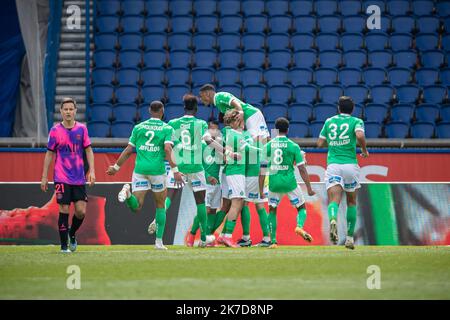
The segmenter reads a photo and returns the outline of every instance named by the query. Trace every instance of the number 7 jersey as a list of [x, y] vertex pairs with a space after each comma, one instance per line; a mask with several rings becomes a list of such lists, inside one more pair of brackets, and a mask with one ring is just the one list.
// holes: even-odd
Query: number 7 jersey
[[364, 124], [362, 120], [347, 114], [339, 114], [326, 120], [319, 137], [326, 140], [328, 145], [328, 151], [327, 164], [357, 164], [356, 151], [356, 131], [364, 131]]

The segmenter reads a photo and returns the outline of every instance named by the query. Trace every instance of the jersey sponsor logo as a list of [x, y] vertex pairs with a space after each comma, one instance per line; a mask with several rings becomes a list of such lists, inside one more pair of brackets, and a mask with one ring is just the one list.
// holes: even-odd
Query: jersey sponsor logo
[[272, 142], [271, 147], [274, 148], [287, 148], [288, 146], [289, 145], [285, 142]]
[[344, 187], [347, 188], [353, 188], [357, 186], [357, 182], [355, 181], [349, 184], [344, 184]]
[[350, 139], [345, 139], [343, 140], [339, 140], [331, 141], [329, 142], [329, 146], [341, 146], [345, 145], [350, 144]]
[[296, 205], [300, 202], [298, 198], [293, 198], [295, 199], [291, 199], [290, 201], [292, 205]]
[[279, 200], [275, 198], [270, 198], [269, 201], [272, 205], [273, 204], [278, 205], [279, 204]]
[[158, 189], [156, 190], [160, 189], [163, 189], [163, 184], [151, 184], [151, 188], [154, 189]]
[[163, 126], [157, 125], [143, 125], [142, 127], [147, 130], [159, 131], [163, 130]]
[[287, 170], [289, 169], [289, 166], [287, 165], [271, 165], [270, 168], [270, 170], [274, 171]]
[[231, 188], [228, 190], [228, 196], [231, 196], [233, 192]]
[[329, 178], [328, 182], [331, 183], [335, 182], [340, 183], [341, 183], [342, 179], [340, 176], [333, 176]]
[[255, 193], [249, 192], [248, 197], [250, 199], [257, 199], [259, 198], [259, 194], [257, 193]]
[[149, 185], [148, 181], [139, 181], [135, 183], [136, 187], [148, 187]]
[[201, 186], [201, 181], [199, 180], [194, 180], [196, 181], [192, 181], [192, 187], [197, 187]]
[[161, 146], [155, 146], [141, 145], [139, 148], [140, 151], [158, 152], [159, 152], [161, 148], [159, 147]]

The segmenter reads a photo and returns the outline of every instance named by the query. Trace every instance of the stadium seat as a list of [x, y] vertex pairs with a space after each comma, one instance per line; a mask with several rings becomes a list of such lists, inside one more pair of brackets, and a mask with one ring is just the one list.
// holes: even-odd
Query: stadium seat
[[365, 45], [367, 49], [369, 52], [377, 50], [384, 50], [387, 48], [388, 44], [389, 38], [387, 34], [382, 32], [377, 32], [371, 33], [369, 32], [365, 37]]
[[[263, 33], [247, 33], [242, 36], [242, 46], [244, 50], [263, 50], [265, 46], [265, 37]], [[236, 34], [239, 39], [241, 39], [240, 38], [239, 34]]]
[[445, 58], [444, 54], [442, 51], [438, 50], [432, 50], [428, 51], [425, 51], [421, 53], [421, 62], [424, 67], [431, 68], [439, 68], [444, 64]]
[[236, 15], [240, 14], [241, 8], [241, 1], [239, 0], [229, 0], [225, 1], [219, 1], [217, 2], [218, 12], [219, 12], [221, 16], [230, 15]]
[[216, 35], [213, 33], [202, 33], [200, 32], [195, 34], [192, 38], [192, 45], [195, 49], [196, 50], [205, 50], [214, 49], [216, 46]]
[[423, 16], [432, 14], [434, 6], [434, 1], [426, 0], [413, 0], [411, 4], [412, 8], [413, 14], [417, 16]]
[[216, 0], [195, 0], [197, 1], [193, 1], [193, 8], [196, 15], [197, 16], [213, 15], [216, 14], [217, 8], [217, 4]]
[[443, 85], [448, 86], [450, 86], [450, 68], [447, 67], [440, 70], [440, 80], [441, 80]]
[[241, 95], [242, 90], [241, 86], [236, 84], [234, 85], [222, 86], [218, 88], [217, 92], [228, 92], [232, 94], [236, 97], [241, 98], [242, 93]]
[[349, 96], [351, 97], [353, 101], [357, 104], [363, 104], [366, 102], [368, 95], [368, 89], [366, 86], [362, 85], [350, 85], [344, 88], [344, 95]]
[[406, 68], [413, 68], [417, 63], [417, 55], [416, 51], [412, 50], [401, 50], [403, 51], [398, 51], [393, 54], [394, 63], [397, 67]]
[[219, 62], [221, 67], [224, 68], [224, 67], [229, 68], [238, 68], [241, 63], [241, 51], [239, 50], [225, 50], [220, 52], [219, 57]]
[[318, 33], [316, 37], [316, 44], [319, 50], [319, 51], [328, 50], [336, 50], [339, 44], [339, 37], [337, 33]]
[[333, 68], [339, 68], [342, 63], [342, 54], [340, 50], [326, 50], [321, 52], [320, 52], [318, 57], [319, 59], [319, 63], [320, 67]]
[[168, 85], [185, 85], [190, 82], [190, 77], [189, 70], [185, 68], [171, 68], [166, 70], [166, 76]]
[[399, 103], [414, 103], [418, 100], [419, 92], [419, 87], [418, 87], [414, 85], [401, 85], [397, 87], [396, 88], [396, 98]]
[[97, 9], [97, 14], [102, 16], [107, 15], [117, 15], [121, 10], [121, 5], [120, 1], [113, 0], [109, 0], [107, 1], [103, 0], [101, 1], [96, 1]]
[[436, 132], [437, 138], [442, 139], [450, 139], [450, 122], [448, 121], [444, 122], [442, 122], [437, 124], [436, 127]]
[[181, 32], [192, 32], [194, 24], [193, 17], [188, 15], [175, 15], [177, 16], [172, 16], [171, 21], [171, 31], [176, 33]]
[[343, 86], [356, 85], [361, 81], [361, 70], [357, 68], [343, 68], [339, 70], [338, 75], [339, 81]]
[[311, 33], [295, 33], [291, 38], [291, 44], [293, 48], [294, 51], [304, 50], [308, 50], [313, 48], [314, 44], [314, 35]]
[[315, 80], [316, 84], [320, 86], [327, 85], [331, 85], [335, 83], [336, 83], [337, 77], [337, 70], [333, 68], [320, 68], [315, 71]]
[[388, 50], [379, 50], [375, 51], [369, 52], [368, 57], [369, 65], [371, 65], [371, 67], [382, 68], [387, 68], [391, 66], [392, 62], [392, 53]]
[[219, 26], [222, 33], [238, 33], [242, 30], [243, 20], [242, 16], [238, 15], [227, 15], [221, 17], [219, 22]]
[[198, 110], [196, 114], [196, 117], [201, 119], [205, 121], [208, 121], [213, 118], [213, 119], [215, 118], [214, 109], [203, 105], [199, 105], [198, 108]]
[[361, 7], [361, 2], [358, 0], [341, 0], [343, 1], [339, 1], [339, 10], [342, 16], [348, 16], [357, 15], [361, 13], [362, 12]]
[[410, 13], [410, 5], [409, 0], [391, 0], [386, 2], [387, 8], [388, 13], [393, 16], [397, 16], [406, 15]]
[[442, 17], [445, 17], [450, 16], [450, 3], [445, 1], [441, 1], [436, 3], [437, 14]]
[[275, 122], [273, 121], [266, 121], [267, 127], [272, 138], [273, 138], [277, 136], [277, 132], [275, 130]]
[[415, 112], [415, 116], [417, 121], [427, 122], [431, 122], [433, 123], [438, 119], [439, 115], [440, 108], [435, 104], [430, 104], [424, 103], [416, 107]]
[[338, 8], [337, 1], [331, 0], [318, 0], [316, 1], [315, 2], [315, 6], [316, 12], [318, 16], [331, 15], [335, 14], [338, 12]]
[[268, 51], [280, 50], [284, 50], [289, 48], [290, 44], [289, 34], [285, 33], [271, 33], [273, 34], [269, 34], [266, 41], [267, 45]]
[[306, 122], [300, 122], [294, 121], [296, 122], [291, 122], [289, 126], [288, 136], [294, 138], [304, 138], [308, 136], [309, 128], [309, 124]]
[[[215, 76], [218, 86], [231, 85], [233, 85], [239, 81], [239, 71], [233, 68], [223, 68], [216, 71]], [[244, 72], [243, 70], [242, 73]]]
[[96, 18], [96, 23], [97, 31], [101, 33], [112, 33], [118, 31], [119, 23], [119, 17], [115, 15], [104, 15]]
[[385, 130], [387, 138], [391, 138], [402, 139], [407, 137], [408, 135], [409, 130], [409, 126], [407, 123], [394, 121], [387, 124], [386, 123]]
[[322, 121], [312, 121], [310, 124], [309, 128], [309, 132], [312, 138], [318, 138], [322, 129], [324, 125], [324, 122]]
[[169, 10], [169, 5], [168, 7], [169, 1], [167, 0], [153, 0], [151, 1], [147, 1], [146, 4], [147, 13], [149, 16], [152, 15], [165, 15], [167, 14]]
[[244, 87], [242, 93], [244, 100], [248, 103], [252, 104], [253, 103], [259, 104], [263, 104], [266, 98], [266, 88], [265, 86], [260, 84], [261, 85], [252, 85]]
[[213, 33], [217, 31], [218, 29], [218, 17], [214, 15], [204, 15], [200, 16], [197, 16], [195, 20], [195, 28], [196, 32]]
[[262, 67], [265, 63], [265, 54], [263, 51], [255, 50], [247, 50], [243, 52], [242, 57], [243, 64], [247, 67], [254, 68], [258, 68]]
[[414, 112], [414, 105], [405, 103], [401, 103], [393, 106], [391, 110], [391, 120], [396, 121], [401, 121], [406, 123], [410, 122], [413, 116]]
[[120, 21], [121, 27], [123, 32], [142, 32], [144, 27], [144, 23], [145, 21], [143, 16], [139, 15], [131, 15], [129, 16], [123, 16]]
[[351, 50], [343, 53], [343, 62], [346, 67], [357, 68], [361, 68], [365, 66], [366, 64], [366, 54], [364, 51], [360, 50]]
[[392, 68], [388, 70], [388, 78], [391, 84], [395, 86], [405, 85], [410, 82], [411, 78], [411, 74], [409, 69], [405, 68]]
[[288, 119], [292, 121], [304, 122], [308, 122], [310, 118], [311, 120], [313, 107], [311, 104], [300, 103], [296, 103], [298, 104], [293, 104], [289, 106], [288, 111]]
[[368, 68], [364, 70], [363, 71], [363, 81], [366, 85], [370, 86], [379, 85], [383, 84], [386, 78], [386, 74], [384, 69], [380, 68]]
[[423, 89], [423, 101], [427, 103], [442, 103], [447, 97], [447, 87], [440, 85], [431, 85], [429, 86], [425, 86]]
[[140, 33], [139, 33], [133, 32], [135, 33], [124, 33], [119, 36], [119, 45], [121, 50], [139, 50], [142, 46], [142, 38]]
[[213, 83], [214, 81], [214, 69], [210, 68], [205, 68], [199, 67], [201, 68], [193, 68], [191, 74], [192, 87], [193, 86], [197, 86], [202, 85], [208, 83]]
[[244, 0], [246, 1], [242, 1], [241, 6], [242, 11], [245, 16], [256, 15], [260, 15], [264, 13], [265, 11], [265, 4], [264, 0]]
[[284, 104], [288, 105], [286, 104], [290, 103], [292, 94], [291, 90], [291, 86], [287, 85], [275, 85], [268, 88], [268, 101], [271, 103]]
[[178, 103], [168, 103], [165, 108], [165, 113], [164, 115], [165, 121], [169, 121], [173, 119], [179, 118], [184, 116], [184, 109], [182, 104]]
[[372, 122], [376, 122], [381, 124], [386, 118], [388, 110], [388, 109], [387, 105], [383, 104], [374, 103], [370, 103], [366, 105], [364, 112], [366, 120]]
[[116, 47], [117, 43], [117, 34], [112, 32], [110, 33], [99, 33], [95, 34], [94, 40], [96, 51], [101, 50], [112, 50]]
[[289, 71], [289, 79], [292, 85], [295, 86], [302, 85], [306, 85], [312, 83], [313, 71], [311, 68], [294, 68]]
[[438, 35], [431, 33], [420, 33], [416, 35], [416, 48], [417, 48], [421, 51], [432, 50], [436, 49], [438, 46], [439, 39]]
[[362, 34], [360, 33], [351, 33], [347, 32], [341, 35], [341, 45], [344, 51], [344, 53], [351, 50], [360, 50], [363, 46], [364, 38]]
[[264, 106], [263, 111], [264, 116], [267, 121], [275, 121], [277, 118], [282, 117], [286, 118], [287, 116], [287, 108], [285, 104], [271, 103]]
[[290, 16], [284, 15], [274, 15], [269, 18], [268, 23], [268, 31], [271, 33], [288, 33], [291, 31], [292, 27], [292, 21]]
[[381, 137], [382, 133], [382, 126], [379, 122], [373, 121], [366, 121], [364, 124], [365, 133], [365, 137], [369, 139], [376, 139]]
[[312, 85], [300, 85], [293, 88], [293, 96], [295, 100], [296, 103], [307, 103], [311, 104], [315, 102], [316, 100], [317, 94], [317, 90], [316, 86]]
[[289, 3], [288, 1], [278, 0], [267, 0], [265, 10], [268, 14], [272, 16], [277, 15], [287, 15], [289, 11]]
[[117, 69], [116, 79], [118, 83], [120, 86], [125, 85], [138, 85], [140, 78], [140, 72], [138, 68], [122, 68], [118, 70]]
[[117, 102], [120, 103], [134, 103], [138, 101], [139, 95], [139, 90], [138, 86], [134, 85], [121, 85], [115, 89], [115, 97]]
[[240, 80], [243, 86], [245, 87], [251, 85], [257, 85], [261, 84], [263, 78], [263, 74], [262, 69], [258, 68], [245, 68], [241, 70], [240, 76]]
[[167, 98], [170, 103], [178, 103], [182, 102], [182, 98], [185, 94], [190, 92], [190, 87], [186, 85], [170, 85], [168, 86], [167, 87]]
[[324, 103], [333, 103], [337, 104], [339, 97], [343, 96], [343, 91], [341, 86], [339, 85], [324, 85], [326, 86], [321, 86], [319, 90], [318, 90], [320, 102], [321, 101]]
[[142, 70], [141, 75], [141, 79], [145, 85], [161, 85], [165, 80], [164, 68], [146, 68]]
[[391, 32], [392, 28], [392, 22], [390, 17], [386, 15], [382, 15], [381, 18], [380, 29], [369, 30], [369, 32], [378, 32], [387, 33]]
[[93, 104], [90, 106], [89, 113], [89, 120], [92, 121], [109, 122], [112, 116], [112, 105], [110, 104]]
[[170, 0], [169, 3], [170, 13], [171, 11], [172, 16], [179, 15], [189, 15], [191, 14], [193, 9], [192, 7], [192, 3], [191, 1], [181, 0]]
[[393, 99], [394, 91], [393, 87], [389, 85], [375, 85], [370, 88], [370, 95], [372, 103], [390, 104], [392, 99]]
[[322, 16], [319, 16], [317, 20], [317, 25], [320, 32], [339, 32], [341, 28], [341, 20], [339, 16], [331, 15], [326, 15]]
[[308, 15], [302, 15], [300, 16], [296, 16], [293, 21], [293, 29], [298, 33], [311, 33], [316, 32], [317, 27], [316, 18], [316, 17]]
[[434, 135], [434, 123], [428, 122], [415, 122], [411, 127], [411, 134], [412, 138], [421, 139], [431, 139]]
[[440, 117], [442, 121], [446, 122], [450, 121], [450, 105], [448, 104], [444, 105], [442, 105], [441, 108], [440, 113]]
[[415, 77], [417, 82], [420, 86], [424, 86], [433, 85], [438, 81], [439, 75], [439, 70], [436, 68], [421, 68], [417, 70], [416, 71]]
[[103, 121], [89, 121], [87, 125], [88, 130], [90, 138], [91, 137], [97, 137], [102, 138], [109, 137], [110, 135], [110, 126], [109, 122]]
[[185, 50], [191, 47], [191, 34], [187, 32], [178, 32], [176, 33], [170, 33], [168, 36], [168, 46], [170, 50]]
[[352, 113], [352, 115], [355, 117], [359, 117], [357, 118], [363, 119], [363, 112], [364, 106], [361, 104], [355, 104], [354, 109]]
[[317, 121], [323, 121], [323, 122], [327, 119], [337, 114], [337, 109], [336, 104], [328, 103], [319, 103], [314, 106], [313, 111], [313, 118]]
[[157, 32], [153, 33], [148, 33], [144, 35], [143, 40], [143, 45], [146, 51], [147, 50], [158, 50], [166, 47], [167, 43], [167, 37], [165, 33], [159, 32], [160, 33]]
[[144, 64], [146, 67], [150, 67], [157, 68], [165, 67], [167, 58], [166, 57], [166, 52], [163, 50], [148, 50], [144, 53], [143, 58]]
[[[384, 0], [364, 0], [363, 3], [363, 12], [367, 13], [367, 9], [369, 6], [376, 5], [380, 8], [381, 12], [381, 14], [385, 13], [386, 9], [385, 2]], [[369, 14], [371, 14], [370, 12]]]
[[148, 108], [149, 110], [149, 105], [147, 104], [143, 104], [138, 107], [137, 114], [138, 122], [141, 122], [146, 120], [150, 118], [151, 117]]
[[114, 138], [129, 138], [131, 135], [134, 126], [134, 122], [130, 121], [114, 121], [111, 126], [111, 136]]
[[313, 6], [314, 2], [310, 0], [293, 0], [291, 1], [290, 2], [290, 10], [293, 16], [304, 15], [308, 15], [313, 14], [314, 10]]
[[415, 21], [413, 17], [411, 16], [394, 16], [392, 20], [392, 28], [394, 32], [399, 33], [410, 33], [414, 31], [415, 29]]
[[128, 104], [118, 104], [114, 106], [113, 111], [113, 118], [117, 121], [125, 121], [134, 122], [136, 119], [137, 109], [135, 104], [130, 103]]
[[407, 33], [392, 33], [390, 37], [390, 46], [391, 48], [394, 52], [404, 50], [408, 50], [412, 48], [412, 38], [411, 34]]
[[363, 16], [358, 15], [354, 15], [352, 16], [348, 16], [344, 17], [342, 21], [343, 29], [348, 33], [361, 33], [365, 31], [366, 27], [366, 18]]
[[98, 67], [100, 68], [95, 68], [92, 70], [92, 74], [91, 76], [92, 80], [92, 84], [97, 85], [102, 84], [107, 85], [111, 85], [115, 78], [115, 69], [110, 67]]
[[294, 64], [298, 67], [303, 68], [311, 68], [315, 67], [316, 63], [316, 56], [317, 54], [315, 50], [314, 50], [308, 49], [310, 50], [302, 50], [294, 52], [293, 57]]
[[275, 51], [270, 51], [268, 54], [268, 64], [269, 64], [271, 68], [287, 68], [290, 66], [292, 57], [291, 56], [291, 51], [289, 50], [273, 50]]
[[244, 23], [244, 27], [246, 32], [251, 33], [263, 33], [266, 31], [267, 27], [267, 17], [263, 15], [250, 15], [245, 18]]
[[165, 96], [165, 91], [163, 86], [159, 85], [146, 85], [141, 88], [141, 97], [143, 98], [143, 102], [147, 105], [153, 101], [158, 100], [163, 100]]
[[264, 77], [265, 81], [269, 87], [276, 85], [285, 85], [288, 81], [288, 69], [284, 68], [271, 68], [264, 71]]
[[92, 86], [92, 99], [93, 103], [107, 103], [111, 102], [112, 97], [113, 93], [113, 86], [111, 85], [96, 85]]
[[168, 31], [169, 25], [169, 19], [167, 16], [163, 15], [156, 15], [154, 16], [149, 16], [145, 19], [144, 26], [145, 30], [150, 33], [160, 32], [164, 33]]
[[438, 32], [440, 23], [439, 18], [434, 16], [422, 16], [417, 19], [417, 26], [418, 32], [425, 33], [433, 33]]
[[214, 50], [198, 50], [193, 54], [194, 62], [195, 66], [200, 67], [212, 68], [216, 66], [217, 61], [217, 52]]

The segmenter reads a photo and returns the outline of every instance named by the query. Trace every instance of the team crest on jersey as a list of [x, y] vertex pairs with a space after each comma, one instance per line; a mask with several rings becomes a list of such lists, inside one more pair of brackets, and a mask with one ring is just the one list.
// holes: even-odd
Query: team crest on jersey
[[61, 193], [57, 193], [57, 199], [60, 200], [63, 198], [63, 194]]

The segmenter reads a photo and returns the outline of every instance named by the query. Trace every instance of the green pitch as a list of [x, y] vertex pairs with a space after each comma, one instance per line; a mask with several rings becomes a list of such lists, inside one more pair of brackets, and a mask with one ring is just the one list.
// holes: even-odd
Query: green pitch
[[[263, 248], [242, 248], [238, 249], [220, 248], [208, 248], [204, 249], [170, 246], [168, 252], [155, 251], [152, 246], [116, 246], [79, 246], [78, 252], [70, 254], [60, 254], [57, 246], [0, 246], [0, 299], [450, 299], [450, 247], [357, 247], [354, 252], [341, 247], [281, 247], [275, 250]], [[70, 290], [65, 286], [69, 275], [66, 268], [71, 265], [78, 265], [81, 271], [80, 281], [81, 289]], [[367, 273], [369, 265], [378, 265], [381, 271], [381, 289], [367, 289], [367, 279], [372, 275]]]

